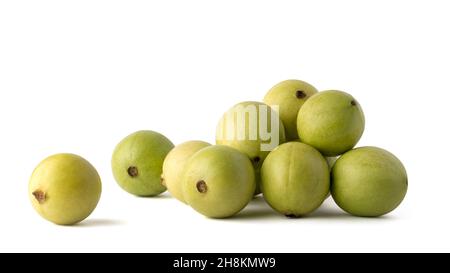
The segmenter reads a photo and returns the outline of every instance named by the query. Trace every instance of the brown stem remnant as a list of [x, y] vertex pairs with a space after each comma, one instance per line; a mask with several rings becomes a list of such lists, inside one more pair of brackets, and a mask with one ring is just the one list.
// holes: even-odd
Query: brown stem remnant
[[138, 176], [138, 171], [137, 167], [133, 166], [130, 166], [127, 171], [129, 175], [129, 176], [134, 177]]
[[307, 96], [305, 92], [301, 90], [297, 90], [295, 94], [298, 99], [302, 99], [306, 97]]
[[207, 185], [205, 181], [203, 180], [201, 180], [197, 182], [196, 187], [198, 191], [198, 192], [202, 193], [206, 193], [207, 191]]
[[252, 161], [256, 167], [257, 164], [258, 166], [259, 161], [260, 163], [261, 158], [259, 156], [254, 156], [256, 157], [253, 157]]
[[43, 204], [45, 201], [46, 200], [46, 196], [45, 192], [44, 192], [40, 190], [34, 190], [36, 191], [32, 192], [33, 195], [38, 202], [39, 204]]
[[352, 100], [351, 103], [352, 106], [356, 106], [357, 104], [356, 100]]

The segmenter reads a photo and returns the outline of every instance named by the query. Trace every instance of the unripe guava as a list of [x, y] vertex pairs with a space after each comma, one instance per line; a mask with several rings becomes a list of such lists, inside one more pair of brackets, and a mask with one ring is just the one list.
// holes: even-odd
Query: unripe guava
[[169, 152], [164, 161], [163, 166], [162, 180], [164, 185], [172, 196], [185, 203], [183, 196], [182, 187], [182, 174], [185, 166], [189, 158], [198, 151], [206, 147], [212, 145], [208, 143], [203, 141], [187, 141], [176, 146]]
[[239, 212], [249, 203], [253, 196], [256, 187], [254, 171], [252, 164], [248, 157], [244, 154], [233, 148], [221, 145], [214, 145], [202, 149], [193, 155], [187, 162], [183, 176], [183, 195], [187, 203], [194, 209], [205, 216], [213, 218], [224, 218], [232, 216]]
[[263, 164], [261, 171], [261, 178], [263, 195], [265, 199], [271, 207], [280, 213], [289, 217], [299, 217], [307, 214], [313, 211], [320, 206], [327, 196], [329, 189], [330, 174], [326, 160], [316, 149], [306, 144], [298, 142], [289, 142], [279, 146], [269, 154]]
[[29, 197], [34, 208], [43, 218], [54, 223], [62, 225], [71, 225], [80, 222], [90, 215], [97, 205], [101, 194], [101, 180], [96, 170], [90, 163], [80, 156], [72, 154], [55, 154], [43, 160], [33, 171], [29, 184]]
[[300, 80], [285, 80], [272, 87], [265, 96], [263, 101], [270, 106], [279, 106], [278, 111], [280, 117], [285, 127], [287, 141], [298, 139], [297, 126], [297, 117], [299, 110], [306, 100], [313, 95], [318, 92], [316, 88], [308, 83]]
[[374, 217], [383, 215], [393, 210], [401, 203], [405, 196], [407, 191], [408, 183], [406, 170], [400, 160], [388, 151], [375, 147], [360, 147], [352, 150], [342, 155], [336, 162], [332, 169], [332, 174], [331, 193], [337, 205], [347, 212], [353, 215], [360, 216]]
[[116, 147], [113, 153], [111, 164], [114, 177], [117, 182], [125, 191], [138, 196], [155, 196], [165, 191], [166, 189], [161, 182], [162, 167], [165, 157], [174, 146], [171, 141], [161, 134], [153, 131], [138, 131], [124, 138]]
[[316, 148], [325, 156], [337, 156], [353, 148], [359, 140], [364, 130], [365, 121], [363, 112], [358, 102], [350, 95], [342, 91], [330, 90], [317, 93], [307, 100], [300, 109], [297, 118], [297, 128], [300, 140], [304, 143], [308, 144]]

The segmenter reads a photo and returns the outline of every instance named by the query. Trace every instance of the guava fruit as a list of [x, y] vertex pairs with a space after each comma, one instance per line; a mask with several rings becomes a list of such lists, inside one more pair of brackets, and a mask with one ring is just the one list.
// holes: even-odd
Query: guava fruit
[[63, 225], [71, 225], [80, 222], [89, 216], [93, 211], [97, 205], [101, 194], [101, 180], [95, 168], [86, 160], [78, 155], [70, 154], [56, 154], [46, 158], [40, 162], [33, 172], [29, 182], [29, 197], [34, 208], [43, 218], [56, 224]]
[[285, 128], [287, 141], [298, 139], [297, 126], [297, 117], [299, 110], [306, 100], [313, 95], [318, 92], [316, 88], [308, 83], [300, 80], [285, 80], [272, 87], [265, 96], [263, 101], [270, 106], [278, 106], [278, 112], [281, 120]]
[[162, 181], [164, 186], [166, 186], [171, 195], [181, 201], [185, 203], [183, 196], [182, 187], [181, 180], [182, 182], [182, 174], [185, 166], [189, 158], [198, 151], [206, 147], [212, 145], [208, 143], [203, 141], [187, 141], [176, 146], [168, 153], [164, 161], [163, 166]]
[[332, 169], [331, 178], [331, 190], [332, 196], [338, 206], [348, 213], [358, 216], [374, 217], [384, 215], [395, 209], [402, 201], [406, 195], [408, 184], [407, 174], [405, 168], [398, 158], [389, 152], [383, 149], [375, 147], [360, 147], [352, 150], [342, 155], [336, 162]]
[[313, 211], [320, 206], [327, 196], [330, 185], [330, 176], [327, 163], [324, 157], [314, 148], [306, 144], [298, 142], [289, 142], [279, 146], [268, 155], [261, 169], [261, 182], [263, 195], [268, 204], [276, 211], [288, 217], [298, 217], [303, 216]]
[[365, 121], [363, 112], [359, 104], [351, 95], [341, 91], [333, 90], [319, 92], [314, 95], [305, 102], [299, 111], [297, 119], [297, 128], [300, 140], [304, 143], [308, 144], [316, 148], [325, 156], [337, 156], [353, 148], [359, 140], [363, 133], [364, 129]]
[[161, 178], [163, 162], [166, 156], [174, 146], [171, 141], [161, 134], [153, 131], [138, 131], [124, 138], [115, 148], [111, 162], [113, 175], [118, 184], [126, 191], [137, 196], [155, 196], [165, 191], [166, 187], [162, 185]]
[[202, 149], [196, 153], [189, 159], [184, 171], [182, 186], [184, 199], [191, 207], [200, 213], [208, 217], [215, 218], [226, 218], [234, 215], [243, 209], [249, 202], [252, 198], [255, 191], [256, 185], [254, 171], [251, 161], [246, 155], [231, 147], [220, 145], [214, 145]]
[[[229, 146], [234, 148], [247, 155], [252, 162], [256, 173], [258, 173], [264, 160], [271, 150], [275, 148], [280, 144], [286, 142], [285, 130], [282, 122], [279, 117], [278, 113], [268, 105], [260, 102], [247, 101], [236, 104], [224, 114], [218, 124], [216, 132], [216, 144]], [[258, 189], [255, 194], [259, 193]]]

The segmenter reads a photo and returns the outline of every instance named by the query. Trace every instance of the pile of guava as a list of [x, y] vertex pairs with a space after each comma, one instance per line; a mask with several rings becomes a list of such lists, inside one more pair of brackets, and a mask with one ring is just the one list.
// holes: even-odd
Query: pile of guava
[[[247, 101], [235, 104], [223, 114], [217, 125], [215, 145], [199, 140], [190, 140], [176, 146], [165, 136], [155, 131], [145, 130], [132, 133], [120, 141], [113, 151], [111, 163], [114, 178], [122, 189], [133, 195], [149, 197], [159, 195], [167, 190], [174, 197], [203, 215], [213, 218], [227, 218], [239, 213], [257, 195], [262, 194], [267, 203], [277, 212], [291, 218], [302, 217], [316, 210], [330, 194], [338, 206], [351, 215], [370, 217], [381, 216], [395, 209], [404, 199], [408, 185], [406, 170], [400, 160], [391, 153], [381, 148], [369, 146], [355, 148], [364, 131], [365, 120], [361, 105], [353, 96], [345, 92], [336, 90], [319, 91], [311, 84], [298, 80], [286, 80], [275, 85], [267, 93], [262, 101]], [[66, 225], [76, 224], [90, 215], [100, 199], [101, 189], [100, 177], [94, 167], [82, 157], [72, 154], [57, 154], [44, 159], [34, 170], [29, 183], [29, 196], [33, 206], [42, 217], [57, 224]]]

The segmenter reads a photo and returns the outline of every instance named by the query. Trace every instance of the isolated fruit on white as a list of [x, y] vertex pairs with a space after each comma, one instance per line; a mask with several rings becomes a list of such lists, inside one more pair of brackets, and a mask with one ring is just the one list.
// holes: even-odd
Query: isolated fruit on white
[[395, 209], [402, 201], [406, 195], [408, 184], [407, 174], [402, 162], [391, 153], [383, 149], [375, 147], [362, 147], [351, 150], [340, 157], [336, 162], [332, 169], [332, 176], [331, 193], [337, 205], [350, 214], [358, 216], [381, 216]]
[[167, 190], [161, 183], [162, 168], [165, 157], [174, 146], [171, 141], [161, 134], [153, 131], [138, 131], [124, 138], [116, 147], [113, 153], [111, 164], [114, 177], [117, 182], [125, 191], [138, 196], [155, 196]]
[[351, 95], [341, 91], [333, 90], [319, 92], [314, 95], [305, 102], [299, 111], [297, 119], [297, 128], [300, 140], [304, 143], [308, 144], [316, 148], [325, 156], [337, 156], [351, 149], [356, 145], [363, 133], [365, 124], [364, 114], [358, 102]]
[[65, 225], [71, 225], [80, 222], [90, 215], [97, 205], [101, 194], [101, 180], [95, 168], [86, 160], [78, 155], [70, 154], [56, 154], [46, 158], [40, 162], [33, 172], [29, 182], [29, 197], [34, 208], [43, 218], [56, 224]]

